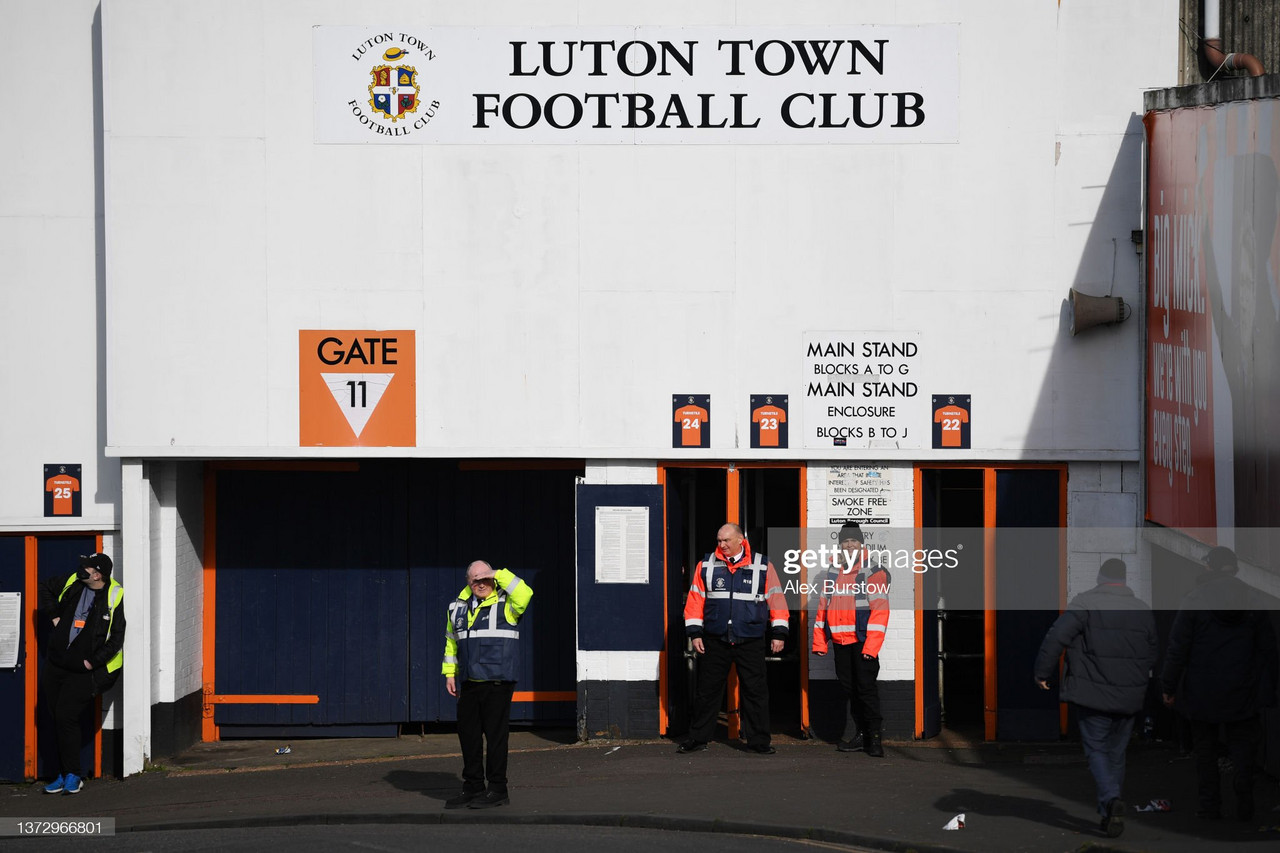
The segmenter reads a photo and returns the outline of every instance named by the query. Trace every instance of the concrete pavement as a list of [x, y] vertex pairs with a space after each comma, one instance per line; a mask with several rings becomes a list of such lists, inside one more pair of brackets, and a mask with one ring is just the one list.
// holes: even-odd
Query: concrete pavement
[[[1208, 822], [1194, 818], [1194, 779], [1190, 759], [1165, 744], [1136, 744], [1130, 753], [1126, 795], [1134, 807], [1155, 798], [1172, 801], [1170, 812], [1131, 814], [1121, 839], [1105, 839], [1094, 816], [1092, 782], [1077, 744], [940, 746], [909, 743], [888, 743], [886, 759], [837, 753], [831, 744], [776, 737], [777, 755], [759, 756], [719, 741], [706, 752], [680, 756], [670, 740], [574, 743], [571, 732], [515, 730], [512, 735], [511, 806], [481, 811], [442, 809], [443, 801], [460, 790], [457, 738], [449, 733], [390, 738], [292, 741], [288, 756], [274, 753], [283, 742], [237, 741], [198, 745], [163, 767], [123, 780], [91, 780], [79, 796], [46, 795], [34, 784], [0, 786], [0, 817], [115, 817], [118, 832], [164, 829], [370, 823], [477, 823], [626, 826], [803, 838], [889, 850], [984, 851], [1198, 851], [1217, 849], [1274, 849], [1280, 841], [1280, 794], [1274, 779], [1260, 779], [1257, 819], [1247, 825], [1231, 820]], [[942, 826], [961, 811], [967, 816], [964, 830], [946, 831]]]

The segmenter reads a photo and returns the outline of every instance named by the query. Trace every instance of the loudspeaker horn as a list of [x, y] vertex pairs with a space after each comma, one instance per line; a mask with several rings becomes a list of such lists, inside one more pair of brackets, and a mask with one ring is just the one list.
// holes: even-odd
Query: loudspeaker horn
[[1132, 313], [1121, 297], [1099, 297], [1082, 294], [1072, 288], [1069, 292], [1070, 316], [1070, 330], [1073, 337], [1082, 331], [1100, 325], [1113, 325], [1124, 321]]

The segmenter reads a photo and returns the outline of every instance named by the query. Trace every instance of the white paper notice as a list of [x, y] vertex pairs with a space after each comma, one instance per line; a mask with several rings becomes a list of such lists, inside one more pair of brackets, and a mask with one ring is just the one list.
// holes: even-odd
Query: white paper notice
[[21, 593], [17, 592], [0, 593], [0, 668], [13, 668], [17, 666], [21, 626]]
[[649, 583], [649, 507], [598, 506], [596, 510], [595, 525], [595, 544], [596, 548], [595, 581], [599, 583]]

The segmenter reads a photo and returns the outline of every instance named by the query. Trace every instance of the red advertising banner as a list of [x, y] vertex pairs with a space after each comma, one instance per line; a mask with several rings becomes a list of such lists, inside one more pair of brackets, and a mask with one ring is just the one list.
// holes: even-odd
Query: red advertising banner
[[1144, 117], [1148, 139], [1146, 452], [1147, 518], [1214, 543], [1217, 528], [1276, 527], [1280, 521], [1280, 441], [1275, 436], [1280, 416], [1280, 242], [1277, 238], [1277, 157], [1280, 153], [1280, 105], [1273, 101], [1253, 101], [1153, 112]]

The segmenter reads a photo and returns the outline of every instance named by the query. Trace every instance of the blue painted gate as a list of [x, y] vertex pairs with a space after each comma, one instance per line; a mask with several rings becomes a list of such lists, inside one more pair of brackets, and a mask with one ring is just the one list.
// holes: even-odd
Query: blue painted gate
[[[342, 470], [218, 470], [217, 475], [216, 694], [315, 694], [320, 704], [219, 704], [214, 717], [223, 737], [395, 735], [401, 723], [455, 720], [455, 700], [446, 694], [439, 666], [443, 653], [445, 607], [462, 587], [465, 564], [477, 558], [511, 569], [532, 585], [536, 595], [522, 624], [523, 668], [517, 691], [573, 691], [575, 686], [573, 604], [573, 470], [462, 470], [456, 462], [373, 460]], [[573, 719], [575, 703], [534, 701], [513, 705], [512, 720], [568, 723]]]

